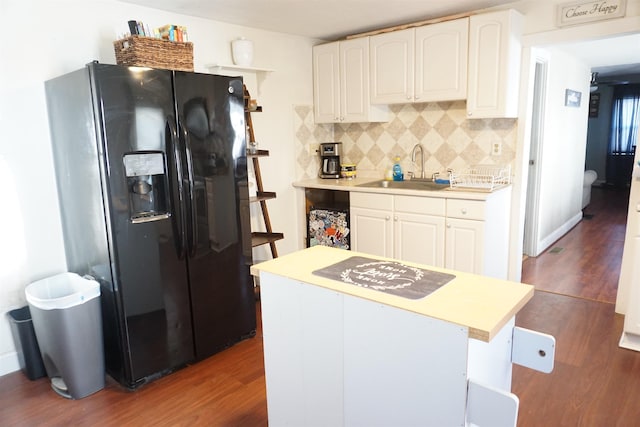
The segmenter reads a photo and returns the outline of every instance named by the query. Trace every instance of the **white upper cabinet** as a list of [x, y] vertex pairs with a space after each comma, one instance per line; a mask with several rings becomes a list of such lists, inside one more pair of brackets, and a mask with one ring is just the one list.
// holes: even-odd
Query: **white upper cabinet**
[[365, 37], [351, 40], [337, 42], [314, 46], [313, 51], [314, 97], [314, 114], [316, 123], [367, 122], [388, 121], [388, 108], [381, 106], [371, 106], [369, 99], [369, 39]]
[[468, 31], [469, 19], [465, 18], [451, 21], [377, 35], [370, 37], [371, 67], [371, 103], [376, 104], [387, 104], [465, 99], [467, 86]]
[[313, 47], [313, 71], [314, 93], [314, 115], [316, 123], [324, 123], [338, 121], [340, 116], [340, 90], [339, 43], [331, 43]]
[[468, 37], [469, 17], [452, 21], [415, 28], [415, 102], [421, 102], [455, 100], [465, 99], [467, 95], [467, 77]]
[[514, 10], [502, 11], [471, 16], [469, 26], [469, 71], [467, 107], [468, 118], [518, 117], [518, 96], [521, 54], [521, 44], [520, 40], [523, 22], [522, 15]]
[[389, 104], [413, 102], [414, 82], [415, 29], [389, 32], [370, 37], [371, 103], [376, 104]]

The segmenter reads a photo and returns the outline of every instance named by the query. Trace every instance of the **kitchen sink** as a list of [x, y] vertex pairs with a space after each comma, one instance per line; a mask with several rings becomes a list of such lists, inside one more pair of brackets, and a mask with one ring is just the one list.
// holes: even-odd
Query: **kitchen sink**
[[382, 180], [374, 181], [357, 185], [357, 187], [378, 188], [404, 189], [413, 190], [418, 190], [437, 191], [449, 188], [449, 184], [443, 184], [437, 183], [431, 180], [413, 179], [412, 180], [398, 181], [392, 181]]

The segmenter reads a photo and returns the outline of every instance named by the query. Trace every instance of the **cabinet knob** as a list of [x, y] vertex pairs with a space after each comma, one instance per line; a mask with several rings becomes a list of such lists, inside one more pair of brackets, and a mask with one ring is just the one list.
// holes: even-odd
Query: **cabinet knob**
[[407, 95], [407, 100], [412, 100], [412, 96], [411, 95]]
[[419, 96], [415, 96], [414, 98], [415, 100], [419, 100], [421, 98]]
[[466, 215], [467, 214], [467, 210], [466, 208], [462, 208], [461, 211], [461, 213]]
[[451, 228], [451, 224], [449, 223], [447, 223], [446, 226], [447, 228]]
[[467, 112], [467, 115], [470, 117], [473, 115], [472, 112]]
[[394, 221], [398, 222], [396, 221], [398, 221], [398, 217], [396, 216], [394, 217]]
[[386, 215], [385, 218], [385, 220], [390, 220], [390, 216], [388, 215]]

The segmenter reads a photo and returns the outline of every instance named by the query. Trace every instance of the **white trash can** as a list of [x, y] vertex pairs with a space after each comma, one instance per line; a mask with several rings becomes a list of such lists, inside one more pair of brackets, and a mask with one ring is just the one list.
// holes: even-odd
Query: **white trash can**
[[105, 384], [105, 378], [101, 312], [99, 283], [93, 280], [81, 277], [74, 273], [62, 273], [32, 283], [26, 287], [25, 292], [44, 365], [54, 391], [66, 398], [79, 399], [103, 389]]

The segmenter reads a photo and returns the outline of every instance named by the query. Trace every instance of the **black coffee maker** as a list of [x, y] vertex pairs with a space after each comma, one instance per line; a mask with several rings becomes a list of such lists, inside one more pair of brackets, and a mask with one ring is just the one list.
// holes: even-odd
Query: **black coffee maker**
[[319, 176], [321, 178], [340, 178], [340, 154], [342, 143], [340, 142], [331, 142], [329, 143], [321, 143], [319, 148], [320, 164], [321, 162]]

